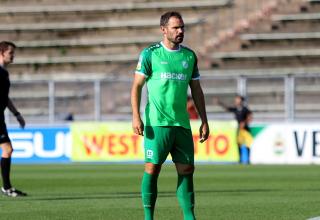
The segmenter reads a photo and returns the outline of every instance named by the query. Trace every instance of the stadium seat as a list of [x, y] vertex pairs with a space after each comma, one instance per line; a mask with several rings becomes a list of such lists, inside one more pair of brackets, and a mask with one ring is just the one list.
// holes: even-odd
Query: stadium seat
[[[55, 32], [62, 31], [68, 31], [97, 29], [108, 29], [131, 28], [138, 28], [155, 27], [159, 27], [159, 19], [143, 19], [139, 20], [129, 20], [119, 21], [115, 20], [111, 21], [96, 21], [78, 22], [74, 22], [42, 23], [34, 23], [12, 24], [0, 24], [0, 32], [36, 32], [51, 31]], [[186, 25], [193, 25], [201, 23], [204, 20], [197, 18], [187, 18], [184, 20]]]
[[17, 15], [21, 14], [52, 13], [56, 14], [63, 13], [72, 13], [105, 12], [105, 13], [110, 12], [132, 11], [143, 10], [173, 10], [207, 8], [217, 8], [229, 6], [233, 3], [233, 0], [216, 0], [214, 1], [210, 0], [192, 1], [170, 1], [162, 2], [164, 1], [150, 2], [123, 2], [120, 4], [116, 3], [98, 4], [90, 3], [92, 4], [78, 4], [44, 5], [20, 6], [5, 6], [0, 8], [0, 14], [8, 14]]
[[272, 20], [277, 22], [281, 22], [286, 23], [284, 22], [301, 21], [316, 21], [320, 20], [320, 14], [318, 13], [297, 13], [299, 14], [294, 14], [280, 15], [276, 15], [272, 17]]
[[307, 65], [311, 66], [315, 66], [318, 64], [318, 60], [320, 56], [320, 49], [313, 49], [307, 48], [305, 49], [284, 49], [264, 50], [244, 51], [222, 52], [218, 52], [211, 55], [211, 57], [214, 61], [212, 65], [216, 65], [220, 66], [224, 68], [237, 68], [235, 67], [244, 68], [255, 68], [262, 67], [266, 68], [271, 66], [278, 67], [294, 66], [297, 67]]
[[[48, 91], [39, 91], [39, 89], [37, 93], [35, 93], [32, 91], [13, 91], [10, 95], [11, 98], [15, 100], [21, 99], [25, 100], [32, 99], [48, 99], [49, 96]], [[66, 91], [56, 91], [55, 96], [55, 98], [59, 99], [60, 98], [69, 99], [80, 98], [84, 98], [88, 95], [84, 92]]]
[[292, 46], [309, 47], [307, 46], [313, 47], [318, 45], [320, 38], [320, 32], [304, 32], [296, 33], [290, 32], [292, 33], [268, 33], [244, 34], [239, 37], [242, 41], [242, 48], [247, 48], [252, 49], [252, 47], [267, 48], [271, 48], [275, 46], [276, 43], [279, 49], [279, 45], [288, 46], [288, 45]]
[[278, 68], [265, 68], [243, 69], [224, 69], [206, 70], [202, 70], [201, 73], [201, 77], [205, 79], [209, 76], [209, 78], [213, 76], [218, 77], [232, 77], [249, 76], [247, 77], [254, 76], [266, 76], [270, 77], [275, 76], [279, 77], [289, 75], [303, 76], [314, 75], [318, 74], [320, 71], [320, 67], [316, 66], [314, 67], [304, 67], [294, 68], [290, 67]]
[[37, 48], [62, 47], [79, 47], [102, 46], [126, 45], [135, 44], [148, 44], [154, 42], [160, 41], [160, 38], [157, 36], [140, 36], [138, 37], [135, 36], [131, 37], [116, 37], [112, 38], [82, 39], [59, 39], [53, 40], [21, 41], [17, 41], [16, 44], [20, 49], [31, 48]]
[[102, 55], [80, 56], [74, 56], [52, 57], [24, 57], [16, 58], [15, 65], [33, 65], [37, 64], [39, 65], [54, 64], [75, 63], [98, 63], [103, 62], [101, 63], [110, 62], [120, 62], [125, 63], [136, 62], [137, 60], [138, 54], [133, 55], [131, 54], [120, 54], [116, 55]]

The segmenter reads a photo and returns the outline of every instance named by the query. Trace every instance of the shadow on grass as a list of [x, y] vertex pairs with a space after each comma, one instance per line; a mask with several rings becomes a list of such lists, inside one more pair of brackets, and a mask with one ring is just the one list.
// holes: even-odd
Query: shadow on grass
[[[6, 200], [9, 201], [13, 201], [13, 202], [30, 200], [39, 201], [54, 201], [77, 200], [95, 200], [99, 199], [103, 200], [108, 199], [121, 199], [140, 198], [142, 193], [138, 192], [116, 192], [114, 193], [94, 194], [80, 195], [58, 196], [52, 195], [48, 195], [48, 197], [39, 197], [35, 196], [33, 197], [32, 195], [25, 197], [20, 197], [24, 199], [20, 199]], [[231, 194], [238, 193], [250, 193], [271, 192], [275, 192], [280, 190], [274, 189], [231, 189], [229, 190], [199, 190], [195, 192], [198, 195], [204, 194], [219, 193], [217, 194], [224, 193], [233, 193]], [[158, 197], [176, 197], [176, 193], [173, 191], [162, 191], [158, 192]]]

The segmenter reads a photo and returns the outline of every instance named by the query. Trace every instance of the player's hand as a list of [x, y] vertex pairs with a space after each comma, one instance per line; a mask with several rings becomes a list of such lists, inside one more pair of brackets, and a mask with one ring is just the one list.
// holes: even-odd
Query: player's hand
[[24, 128], [25, 126], [25, 121], [22, 115], [20, 114], [19, 113], [16, 117], [16, 118], [19, 123], [21, 128]]
[[200, 143], [201, 143], [205, 142], [208, 138], [210, 133], [209, 126], [207, 122], [203, 123], [202, 123], [199, 130], [200, 138]]
[[144, 125], [141, 119], [139, 118], [141, 117], [136, 117], [138, 118], [133, 118], [132, 126], [133, 130], [133, 131], [135, 134], [143, 136], [144, 130]]

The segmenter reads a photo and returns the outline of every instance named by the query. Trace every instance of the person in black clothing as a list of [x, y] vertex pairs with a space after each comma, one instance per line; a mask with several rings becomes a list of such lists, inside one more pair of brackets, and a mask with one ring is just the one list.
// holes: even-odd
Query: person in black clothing
[[237, 120], [238, 124], [238, 132], [237, 141], [239, 148], [239, 152], [240, 154], [240, 149], [243, 145], [244, 146], [248, 149], [249, 159], [250, 157], [250, 146], [252, 145], [253, 139], [253, 138], [250, 131], [249, 124], [252, 120], [253, 113], [252, 112], [245, 104], [245, 99], [242, 95], [237, 95], [234, 99], [234, 106], [228, 106], [226, 105], [217, 98], [216, 99], [217, 104], [221, 106], [227, 111], [234, 113], [235, 119]]
[[25, 126], [25, 121], [22, 115], [18, 111], [14, 105], [9, 97], [10, 82], [9, 78], [9, 74], [6, 69], [9, 64], [13, 62], [15, 50], [16, 46], [12, 42], [2, 41], [0, 44], [0, 145], [2, 150], [1, 161], [1, 172], [3, 184], [1, 188], [2, 193], [7, 196], [12, 197], [22, 196], [26, 196], [26, 193], [20, 191], [12, 187], [10, 180], [10, 176], [11, 158], [13, 150], [5, 122], [4, 112], [7, 107], [14, 115], [22, 128]]

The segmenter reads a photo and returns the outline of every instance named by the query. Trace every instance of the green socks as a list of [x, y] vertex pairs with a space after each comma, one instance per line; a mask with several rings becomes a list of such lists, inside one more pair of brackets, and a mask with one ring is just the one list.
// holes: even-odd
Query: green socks
[[155, 205], [157, 197], [157, 184], [158, 174], [156, 175], [152, 175], [145, 172], [144, 171], [141, 188], [142, 196], [142, 200], [144, 208], [145, 220], [153, 220], [154, 210]]
[[184, 219], [185, 220], [195, 220], [194, 211], [194, 198], [193, 179], [193, 174], [188, 174], [190, 175], [178, 175], [178, 179], [177, 190], [176, 194], [177, 194], [178, 201], [183, 211]]
[[[194, 211], [194, 200], [193, 177], [193, 173], [188, 175], [178, 175], [177, 194], [178, 201], [183, 211], [184, 220], [195, 220]], [[145, 220], [153, 220], [154, 212], [155, 205], [157, 197], [157, 183], [158, 175], [152, 175], [145, 172], [142, 179], [141, 189], [142, 195], [142, 200], [144, 208]]]

